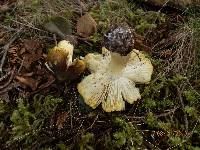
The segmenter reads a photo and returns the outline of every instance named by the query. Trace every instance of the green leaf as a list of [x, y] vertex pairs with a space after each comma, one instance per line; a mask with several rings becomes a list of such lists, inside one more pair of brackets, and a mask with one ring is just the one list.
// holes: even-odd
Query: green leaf
[[193, 117], [197, 116], [197, 111], [195, 107], [185, 106], [184, 110], [190, 115], [188, 116], [193, 116]]
[[60, 36], [61, 38], [65, 38], [66, 35], [71, 35], [72, 33], [72, 26], [70, 22], [64, 18], [60, 17], [54, 17], [56, 18], [51, 18], [49, 21], [44, 24], [45, 29]]

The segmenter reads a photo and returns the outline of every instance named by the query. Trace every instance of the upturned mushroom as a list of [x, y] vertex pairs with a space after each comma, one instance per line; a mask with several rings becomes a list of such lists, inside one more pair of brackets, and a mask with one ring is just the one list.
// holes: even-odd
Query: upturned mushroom
[[72, 63], [72, 59], [74, 47], [69, 41], [63, 40], [61, 41], [57, 44], [58, 45], [49, 50], [47, 58], [48, 63], [54, 68], [56, 68], [58, 70], [62, 70], [68, 68]]
[[[142, 53], [135, 49], [133, 49], [128, 53], [129, 49], [124, 49], [123, 53], [119, 53], [119, 46], [115, 53], [112, 45], [109, 50], [104, 47], [102, 49], [102, 54], [97, 54], [91, 53], [86, 55], [84, 60], [86, 64], [86, 67], [90, 70], [91, 74], [87, 76], [79, 83], [77, 88], [79, 92], [82, 96], [86, 104], [95, 109], [98, 105], [102, 103], [102, 107], [104, 111], [109, 112], [116, 111], [120, 111], [125, 109], [125, 101], [132, 104], [136, 101], [141, 98], [141, 96], [138, 88], [134, 87], [136, 83], [147, 83], [150, 81], [153, 70], [153, 67], [149, 59], [145, 57]], [[112, 37], [107, 36], [110, 41], [115, 41], [116, 38], [124, 42], [127, 36], [123, 36], [119, 37], [119, 35], [115, 35]], [[126, 30], [118, 29], [119, 33], [123, 32], [127, 35], [129, 34]], [[129, 43], [133, 43], [129, 38]], [[113, 43], [115, 42], [111, 42], [115, 47], [117, 46]], [[122, 42], [116, 42], [121, 45]], [[111, 30], [115, 32], [117, 30]], [[111, 49], [113, 51], [108, 51]], [[129, 46], [126, 47], [130, 48]]]
[[58, 80], [73, 79], [79, 76], [85, 69], [85, 64], [83, 60], [75, 59], [73, 62], [73, 53], [74, 47], [69, 41], [63, 40], [62, 40], [56, 46], [49, 50], [47, 57], [47, 62], [50, 67], [54, 73]]

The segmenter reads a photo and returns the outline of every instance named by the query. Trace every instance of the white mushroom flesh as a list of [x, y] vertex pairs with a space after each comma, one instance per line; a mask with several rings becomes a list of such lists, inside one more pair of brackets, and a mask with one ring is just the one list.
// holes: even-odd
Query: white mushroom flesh
[[108, 51], [107, 49], [103, 48], [102, 50], [102, 54], [88, 54], [85, 58], [86, 65], [92, 74], [84, 78], [78, 85], [78, 89], [79, 93], [83, 96], [85, 103], [94, 109], [102, 102], [102, 108], [107, 112], [120, 111], [125, 109], [125, 104], [124, 100], [131, 104], [135, 101], [141, 98], [139, 91], [139, 89], [135, 87], [135, 83], [147, 83], [150, 81], [153, 70], [153, 67], [149, 59], [145, 58], [145, 56], [137, 50], [134, 50], [126, 56], [121, 56], [120, 54]]
[[66, 61], [67, 66], [70, 66], [72, 64], [72, 60], [74, 47], [71, 43], [70, 45], [70, 42], [65, 40], [63, 40], [59, 42], [57, 46], [58, 47], [64, 50], [68, 55]]

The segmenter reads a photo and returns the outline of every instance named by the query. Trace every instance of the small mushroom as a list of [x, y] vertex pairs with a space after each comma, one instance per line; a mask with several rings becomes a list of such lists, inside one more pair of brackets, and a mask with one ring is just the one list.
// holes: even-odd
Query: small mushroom
[[63, 40], [59, 42], [58, 45], [53, 48], [49, 50], [47, 57], [47, 62], [54, 68], [52, 69], [59, 70], [66, 70], [72, 63], [72, 59], [74, 47], [73, 45], [68, 42], [70, 41]]
[[132, 104], [137, 100], [141, 98], [141, 96], [138, 88], [134, 87], [136, 83], [147, 83], [150, 81], [153, 70], [153, 67], [149, 59], [145, 57], [142, 53], [135, 49], [126, 55], [122, 55], [118, 53], [110, 51], [103, 47], [102, 50], [102, 54], [95, 54], [91, 53], [85, 56], [86, 67], [91, 71], [90, 75], [85, 77], [78, 85], [78, 90], [84, 99], [85, 103], [94, 109], [102, 102], [102, 107], [104, 111], [109, 112], [116, 111], [120, 111], [125, 109], [125, 104], [124, 100], [131, 104]]
[[63, 81], [61, 80], [70, 79], [74, 79], [80, 75], [85, 69], [85, 64], [83, 60], [75, 59], [76, 60], [72, 61], [74, 47], [69, 41], [63, 40], [59, 42], [58, 45], [53, 48], [49, 50], [47, 57], [47, 61], [50, 68], [54, 73], [56, 75], [57, 79]]

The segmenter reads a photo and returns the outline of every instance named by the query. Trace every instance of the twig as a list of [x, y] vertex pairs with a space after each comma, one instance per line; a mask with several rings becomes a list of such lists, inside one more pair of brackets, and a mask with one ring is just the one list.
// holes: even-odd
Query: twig
[[0, 24], [0, 28], [1, 27], [10, 31], [18, 31], [18, 29], [10, 28], [12, 27], [5, 26], [2, 24]]
[[72, 113], [72, 103], [70, 99], [70, 121], [71, 129], [73, 129], [73, 123], [72, 116], [73, 118]]
[[97, 120], [98, 120], [99, 115], [97, 115], [94, 120], [92, 124], [86, 129], [86, 131], [92, 128]]
[[3, 66], [5, 62], [6, 57], [9, 49], [11, 45], [17, 38], [20, 34], [21, 32], [21, 30], [17, 31], [16, 33], [9, 41], [3, 48], [4, 49], [4, 53], [1, 60], [0, 67], [0, 74], [4, 73], [3, 72]]
[[177, 92], [180, 102], [182, 110], [184, 114], [183, 118], [184, 116], [185, 130], [188, 131], [188, 120], [187, 115], [184, 111], [184, 107], [185, 107], [182, 96], [182, 92], [178, 86], [175, 88], [177, 88]]
[[42, 90], [48, 87], [52, 84], [53, 84], [55, 80], [56, 79], [52, 77], [48, 80], [50, 81], [48, 81], [42, 85], [36, 90], [30, 93], [29, 96], [30, 96], [37, 93]]
[[1, 86], [0, 85], [0, 89], [3, 89], [9, 85], [12, 80], [13, 80], [16, 68], [15, 68], [13, 69], [12, 69], [10, 77], [8, 81], [8, 82]]
[[200, 121], [197, 121], [194, 127], [190, 133], [188, 135], [187, 133], [186, 140], [183, 140], [182, 142], [175, 146], [171, 147], [170, 147], [166, 150], [171, 150], [180, 145], [188, 141], [188, 139], [190, 139], [194, 132], [196, 127], [197, 127], [197, 126], [199, 122]]
[[0, 82], [1, 82], [7, 78], [11, 73], [11, 71], [9, 71], [9, 72], [0, 78]]
[[25, 61], [24, 57], [19, 68], [17, 72], [19, 74], [24, 64], [24, 59]]
[[[168, 116], [172, 114], [174, 114], [174, 113], [177, 109], [179, 107], [175, 107], [175, 108], [167, 110], [164, 110], [167, 112], [163, 113], [159, 114], [160, 115], [155, 115], [156, 118], [159, 118]], [[126, 116], [127, 119], [133, 119], [138, 120], [142, 120], [146, 119], [146, 115], [144, 116]]]
[[46, 31], [35, 27], [25, 24], [24, 24], [15, 20], [11, 20], [13, 19], [10, 20], [18, 24], [22, 25], [26, 27], [28, 27], [32, 29], [40, 31], [45, 33], [49, 33]]
[[0, 95], [9, 91], [14, 88], [16, 88], [20, 85], [17, 83], [11, 83], [8, 87], [4, 88], [1, 92], [0, 90]]

